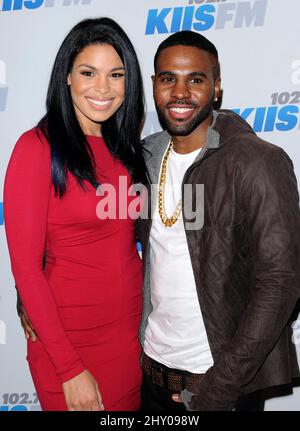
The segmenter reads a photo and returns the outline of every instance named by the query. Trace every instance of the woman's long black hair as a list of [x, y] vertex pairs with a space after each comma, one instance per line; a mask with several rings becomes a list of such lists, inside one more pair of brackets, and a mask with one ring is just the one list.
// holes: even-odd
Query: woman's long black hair
[[111, 153], [121, 161], [131, 174], [134, 182], [145, 182], [146, 169], [142, 155], [142, 146], [140, 142], [140, 135], [144, 112], [144, 99], [141, 72], [135, 51], [127, 35], [116, 22], [108, 18], [100, 18], [96, 19], [86, 19], [77, 24], [65, 38], [56, 56], [49, 84], [46, 103], [47, 113], [39, 122], [37, 127], [41, 130], [48, 140], [51, 150], [52, 180], [56, 194], [62, 197], [66, 191], [67, 185], [67, 172], [72, 173], [82, 187], [86, 180], [96, 188], [98, 184], [96, 177], [93, 154], [77, 119], [70, 92], [67, 82], [67, 77], [71, 70], [76, 57], [85, 47], [95, 44], [108, 44], [114, 48], [122, 60], [125, 68], [125, 95], [124, 102], [115, 114], [103, 123], [101, 131], [106, 145]]

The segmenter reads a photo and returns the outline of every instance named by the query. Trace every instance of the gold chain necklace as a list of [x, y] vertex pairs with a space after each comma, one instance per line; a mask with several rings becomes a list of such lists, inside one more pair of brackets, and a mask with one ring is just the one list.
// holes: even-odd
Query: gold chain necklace
[[172, 227], [178, 219], [182, 208], [182, 200], [180, 199], [171, 217], [169, 219], [166, 213], [165, 206], [165, 198], [164, 200], [166, 181], [167, 165], [167, 161], [170, 153], [173, 147], [173, 141], [172, 138], [165, 154], [163, 158], [160, 177], [159, 181], [158, 198], [158, 210], [162, 223], [167, 227]]

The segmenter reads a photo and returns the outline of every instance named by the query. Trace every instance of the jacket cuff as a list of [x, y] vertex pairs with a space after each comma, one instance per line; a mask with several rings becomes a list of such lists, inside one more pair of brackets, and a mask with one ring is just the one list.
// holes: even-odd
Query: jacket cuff
[[232, 411], [238, 398], [240, 394], [240, 388], [228, 388], [222, 387], [217, 384], [209, 379], [206, 382], [202, 381], [200, 388], [196, 383], [189, 389], [194, 392], [192, 397], [189, 403], [189, 409], [193, 411]]
[[180, 394], [182, 400], [187, 410], [190, 411], [191, 409], [189, 404], [192, 398], [195, 394], [191, 392], [186, 389], [184, 389]]

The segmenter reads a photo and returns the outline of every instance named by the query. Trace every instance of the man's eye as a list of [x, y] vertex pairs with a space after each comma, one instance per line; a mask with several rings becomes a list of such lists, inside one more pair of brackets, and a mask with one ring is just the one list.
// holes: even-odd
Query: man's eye
[[90, 77], [94, 76], [94, 72], [90, 71], [83, 71], [81, 72], [80, 72], [83, 76]]
[[189, 81], [189, 82], [197, 84], [199, 84], [203, 83], [203, 79], [201, 78], [191, 78]]
[[162, 79], [161, 77], [161, 82], [170, 83], [175, 81], [175, 78], [171, 77], [163, 77]]

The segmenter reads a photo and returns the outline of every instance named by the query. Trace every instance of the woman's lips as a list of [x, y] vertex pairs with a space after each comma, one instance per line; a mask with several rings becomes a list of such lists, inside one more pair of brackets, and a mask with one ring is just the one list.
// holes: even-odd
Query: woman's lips
[[87, 100], [90, 105], [93, 109], [100, 110], [100, 111], [103, 110], [107, 109], [112, 104], [113, 100], [113, 98], [105, 99], [98, 99], [87, 97], [86, 98]]

